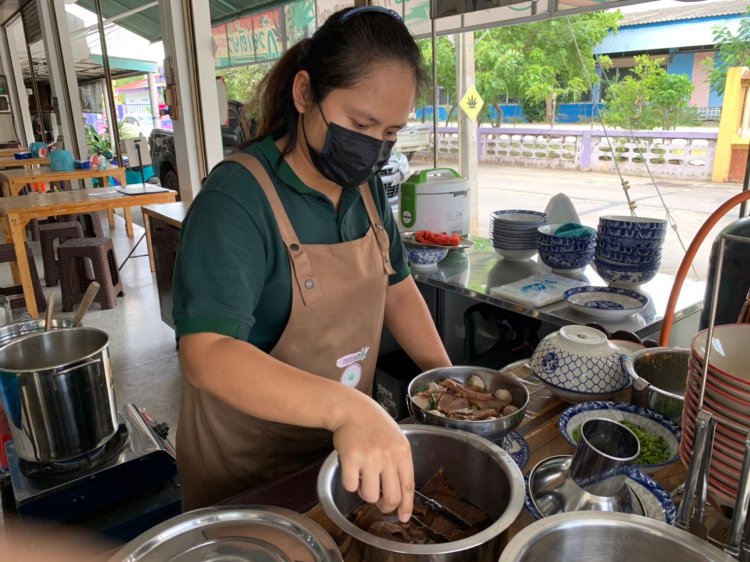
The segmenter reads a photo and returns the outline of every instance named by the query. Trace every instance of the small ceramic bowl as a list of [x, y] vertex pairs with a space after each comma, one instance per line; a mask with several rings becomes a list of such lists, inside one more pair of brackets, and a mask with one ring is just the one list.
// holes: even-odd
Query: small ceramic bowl
[[594, 250], [590, 250], [581, 252], [553, 253], [547, 252], [545, 248], [540, 246], [538, 250], [541, 261], [553, 269], [579, 269], [584, 267], [590, 263], [594, 257]]
[[595, 256], [593, 264], [600, 277], [609, 283], [626, 287], [637, 285], [647, 282], [654, 278], [658, 272], [659, 262], [654, 266], [647, 267], [643, 265], [634, 265], [614, 264], [602, 261]]
[[491, 213], [491, 221], [504, 229], [511, 228], [509, 229], [518, 228], [524, 229], [533, 224], [535, 228], [540, 225], [545, 224], [547, 220], [545, 213], [531, 210], [520, 210], [499, 210]]
[[635, 228], [608, 226], [599, 224], [597, 231], [597, 235], [600, 236], [604, 235], [613, 237], [639, 240], [662, 241], [666, 235], [666, 230], [640, 230]]
[[576, 392], [595, 393], [605, 393], [621, 390], [630, 386], [630, 379], [622, 367], [620, 350], [608, 341], [606, 335], [594, 328], [577, 325], [568, 325], [558, 331], [548, 335], [539, 343], [531, 358], [531, 367], [538, 378], [557, 387]]
[[592, 232], [589, 236], [573, 237], [558, 236], [553, 233], [562, 225], [558, 224], [548, 224], [537, 228], [537, 237], [539, 245], [547, 245], [553, 247], [561, 247], [575, 251], [593, 249], [596, 244], [596, 233]]
[[602, 247], [597, 247], [596, 250], [597, 257], [604, 262], [610, 262], [614, 263], [632, 265], [651, 264], [655, 262], [660, 262], [661, 258], [661, 250], [654, 250], [646, 251], [640, 250], [639, 253], [627, 252], [621, 252]]
[[404, 240], [404, 243], [407, 253], [408, 260], [413, 268], [422, 269], [432, 269], [436, 268], [438, 263], [445, 258], [449, 251], [449, 247], [437, 247], [415, 246]]
[[627, 251], [633, 249], [651, 251], [660, 249], [664, 244], [664, 239], [648, 240], [643, 240], [598, 234], [597, 239], [597, 247], [605, 247], [617, 251]]
[[496, 252], [506, 260], [511, 261], [520, 261], [529, 259], [533, 257], [537, 254], [537, 248], [523, 249], [516, 249], [502, 248], [496, 246], [495, 248]]
[[666, 231], [667, 227], [667, 221], [663, 219], [643, 217], [623, 216], [613, 215], [601, 216], [598, 223], [601, 226], [616, 228], [626, 228], [641, 231]]

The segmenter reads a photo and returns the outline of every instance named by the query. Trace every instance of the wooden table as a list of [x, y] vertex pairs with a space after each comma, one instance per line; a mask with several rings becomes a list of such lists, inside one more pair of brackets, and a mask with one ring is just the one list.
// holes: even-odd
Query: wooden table
[[34, 183], [60, 181], [71, 181], [98, 178], [102, 178], [105, 186], [109, 186], [109, 177], [115, 177], [122, 185], [126, 185], [126, 169], [122, 167], [113, 168], [104, 170], [86, 169], [78, 169], [67, 171], [54, 171], [47, 167], [39, 167], [41, 168], [0, 170], [0, 182], [2, 182], [3, 196], [8, 197], [17, 195], [25, 185]]
[[0, 158], [0, 170], [11, 168], [30, 168], [34, 166], [41, 165], [47, 166], [50, 162], [49, 157], [42, 157], [23, 159], [17, 159], [13, 157], [9, 158], [5, 157], [6, 158]]
[[53, 216], [101, 211], [112, 211], [119, 208], [124, 210], [127, 232], [130, 237], [134, 236], [131, 208], [152, 203], [174, 202], [178, 192], [170, 191], [133, 195], [123, 195], [113, 190], [99, 189], [83, 189], [41, 194], [32, 194], [25, 196], [0, 198], [0, 213], [5, 241], [14, 243], [16, 255], [16, 264], [13, 268], [14, 281], [22, 285], [28, 312], [36, 319], [38, 315], [25, 247], [25, 227], [31, 220]]
[[15, 153], [22, 151], [27, 149], [17, 148], [0, 148], [0, 158], [5, 157], [13, 157]]

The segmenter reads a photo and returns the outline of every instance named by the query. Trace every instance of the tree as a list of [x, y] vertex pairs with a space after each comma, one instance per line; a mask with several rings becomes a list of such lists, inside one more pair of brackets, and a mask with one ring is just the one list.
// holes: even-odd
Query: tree
[[259, 63], [251, 65], [217, 70], [217, 76], [223, 76], [226, 86], [228, 99], [244, 102], [248, 102], [254, 96], [257, 86], [261, 80], [269, 70], [273, 63]]
[[[442, 36], [437, 38], [437, 62], [438, 86], [444, 91], [453, 104], [446, 119], [448, 121], [455, 108], [456, 101], [456, 72], [455, 49], [453, 42], [448, 37]], [[432, 56], [432, 44], [430, 39], [416, 40], [420, 48], [428, 75], [431, 76]], [[432, 106], [432, 88], [429, 84], [422, 92], [416, 103], [418, 107]], [[426, 112], [422, 112], [422, 121], [426, 120]]]
[[702, 64], [708, 75], [712, 90], [719, 94], [723, 95], [726, 81], [727, 69], [734, 66], [750, 66], [750, 21], [747, 16], [750, 15], [750, 9], [740, 21], [737, 34], [733, 35], [726, 26], [716, 26], [712, 29], [714, 42], [717, 46], [718, 60], [710, 57], [703, 60]]
[[671, 74], [662, 66], [663, 58], [652, 59], [645, 55], [635, 57], [635, 66], [632, 73], [609, 87], [605, 101], [605, 108], [601, 115], [606, 124], [632, 130], [639, 129], [652, 129], [658, 126], [665, 130], [675, 128], [678, 123], [690, 114], [689, 102], [694, 86], [689, 77], [683, 74]]
[[[599, 12], [521, 25], [490, 29], [478, 34], [475, 45], [475, 52], [478, 90], [488, 104], [502, 103], [506, 97], [517, 101], [532, 114], [534, 106], [545, 105], [545, 117], [548, 122], [552, 120], [552, 101], [554, 96], [560, 101], [575, 101], [590, 90], [590, 86], [598, 82], [594, 49], [606, 36], [611, 29], [614, 33], [623, 14], [617, 12]], [[604, 65], [610, 64], [608, 58], [600, 56], [600, 63]]]

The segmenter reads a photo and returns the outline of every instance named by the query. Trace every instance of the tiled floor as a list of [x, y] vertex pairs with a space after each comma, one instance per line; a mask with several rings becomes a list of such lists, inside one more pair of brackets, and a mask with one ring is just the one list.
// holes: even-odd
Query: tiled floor
[[[125, 296], [118, 298], [117, 308], [102, 311], [97, 303], [93, 304], [82, 324], [87, 326], [99, 328], [109, 333], [111, 361], [115, 380], [117, 404], [122, 407], [129, 402], [146, 409], [153, 419], [170, 425], [170, 437], [174, 440], [178, 417], [181, 389], [181, 381], [173, 330], [161, 321], [155, 276], [150, 272], [148, 257], [131, 257], [121, 270]], [[123, 218], [117, 217], [114, 231], [110, 232], [106, 219], [102, 221], [105, 236], [112, 236], [118, 263], [121, 263], [144, 232], [140, 211], [134, 210], [135, 238], [131, 239], [126, 235]], [[55, 317], [72, 317], [73, 313], [61, 312], [60, 287], [45, 287], [42, 279], [45, 294], [55, 290]], [[0, 264], [0, 286], [12, 285], [9, 264]], [[41, 253], [38, 242], [30, 242], [36, 261], [39, 275], [43, 276]], [[145, 237], [137, 247], [134, 256], [146, 255]]]

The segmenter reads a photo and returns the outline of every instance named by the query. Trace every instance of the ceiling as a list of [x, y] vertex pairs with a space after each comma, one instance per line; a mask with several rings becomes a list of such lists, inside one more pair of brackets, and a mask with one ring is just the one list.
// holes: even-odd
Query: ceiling
[[[271, 6], [285, 4], [290, 0], [209, 0], [210, 9], [212, 22], [219, 22], [235, 18], [243, 14]], [[143, 11], [118, 21], [117, 24], [153, 42], [161, 40], [158, 6], [153, 6]], [[111, 18], [145, 5], [151, 3], [151, 0], [107, 0], [100, 3], [104, 20]], [[76, 4], [93, 12], [95, 11], [95, 0], [77, 0]]]

